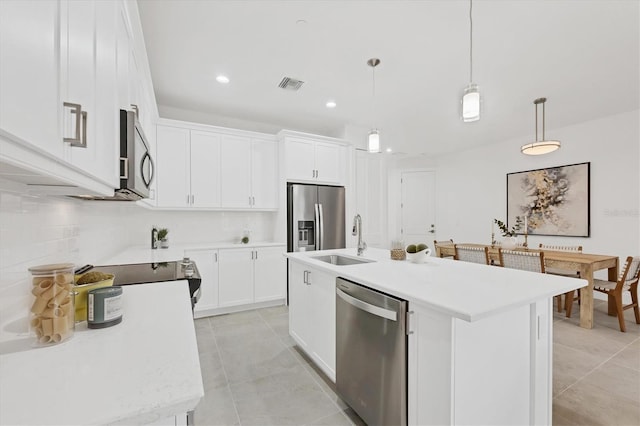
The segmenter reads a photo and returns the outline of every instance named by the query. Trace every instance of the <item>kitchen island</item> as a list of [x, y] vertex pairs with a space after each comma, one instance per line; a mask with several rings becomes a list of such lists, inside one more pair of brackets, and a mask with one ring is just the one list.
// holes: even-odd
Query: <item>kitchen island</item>
[[335, 330], [337, 325], [335, 318], [335, 279], [339, 277], [408, 301], [408, 424], [550, 424], [552, 393], [552, 296], [585, 286], [587, 281], [575, 279], [430, 257], [425, 263], [417, 264], [406, 261], [391, 261], [387, 250], [368, 249], [362, 257], [372, 262], [348, 265], [335, 265], [313, 258], [321, 255], [336, 254], [357, 258], [355, 248], [317, 252], [288, 253], [289, 273], [290, 334], [296, 342], [329, 377], [335, 381]]
[[88, 329], [86, 322], [77, 324], [75, 334], [69, 341], [48, 347], [33, 348], [29, 345], [15, 346], [13, 351], [4, 351], [0, 358], [0, 425], [36, 425], [143, 424], [186, 424], [186, 413], [194, 409], [204, 394], [195, 332], [189, 300], [187, 281], [172, 281], [123, 287], [123, 322], [105, 329]]

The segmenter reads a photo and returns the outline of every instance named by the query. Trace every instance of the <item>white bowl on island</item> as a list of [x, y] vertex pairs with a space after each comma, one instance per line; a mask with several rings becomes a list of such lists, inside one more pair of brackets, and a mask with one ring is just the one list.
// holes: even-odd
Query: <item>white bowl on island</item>
[[425, 263], [430, 255], [432, 251], [428, 248], [424, 249], [415, 253], [411, 253], [407, 252], [406, 256], [407, 260], [408, 260], [413, 263]]

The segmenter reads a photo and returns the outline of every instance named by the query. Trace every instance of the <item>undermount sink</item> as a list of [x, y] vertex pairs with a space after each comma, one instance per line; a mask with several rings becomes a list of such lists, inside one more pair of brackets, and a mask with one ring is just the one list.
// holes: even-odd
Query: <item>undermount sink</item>
[[311, 257], [317, 260], [339, 266], [359, 264], [374, 262], [375, 261], [364, 259], [360, 259], [339, 255], [326, 255], [322, 256], [317, 256]]

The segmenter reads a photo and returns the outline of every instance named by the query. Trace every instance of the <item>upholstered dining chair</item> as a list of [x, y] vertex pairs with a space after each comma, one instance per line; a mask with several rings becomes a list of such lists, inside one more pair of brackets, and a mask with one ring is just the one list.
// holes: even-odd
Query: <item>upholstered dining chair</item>
[[520, 251], [504, 250], [501, 248], [498, 249], [498, 254], [500, 262], [503, 267], [523, 270], [535, 272], [545, 273], [544, 256], [544, 252], [536, 252]]
[[[557, 296], [557, 308], [558, 312], [562, 312], [563, 308], [566, 310], [566, 317], [571, 317], [573, 303], [577, 300], [580, 304], [580, 289], [578, 289], [577, 293], [569, 292], [564, 294], [564, 304], [562, 301], [562, 295]], [[577, 253], [582, 253], [582, 246], [580, 245], [575, 246], [565, 245], [548, 245], [540, 243], [538, 248], [541, 250], [559, 251]], [[546, 273], [562, 276], [580, 278], [580, 271], [572, 271], [564, 269], [552, 268], [546, 267]]]
[[[638, 284], [640, 277], [640, 256], [634, 257], [628, 256], [623, 270], [616, 282], [594, 279], [594, 290], [604, 293], [614, 298], [615, 302], [620, 329], [622, 332], [626, 332], [624, 316], [624, 310], [633, 308], [637, 325], [640, 324], [640, 313], [638, 299]], [[631, 303], [627, 305], [622, 305], [623, 293], [627, 291], [631, 294]]]
[[[434, 240], [434, 253], [437, 253], [438, 251], [438, 246], [441, 245], [449, 245], [453, 244], [453, 239], [448, 239], [450, 240], [442, 240], [440, 241]], [[441, 253], [440, 256], [441, 258], [448, 257], [452, 257], [449, 255], [445, 255]]]
[[455, 254], [454, 259], [463, 261], [476, 263], [489, 265], [490, 263], [488, 253], [488, 247], [475, 247], [455, 244]]

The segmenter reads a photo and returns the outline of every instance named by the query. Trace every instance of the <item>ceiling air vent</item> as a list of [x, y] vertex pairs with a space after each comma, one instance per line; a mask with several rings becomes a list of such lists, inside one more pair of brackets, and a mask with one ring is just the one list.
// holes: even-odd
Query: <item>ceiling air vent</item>
[[287, 77], [284, 77], [281, 81], [278, 86], [279, 87], [286, 90], [291, 90], [296, 91], [300, 89], [300, 88], [304, 83], [305, 82], [299, 80]]

